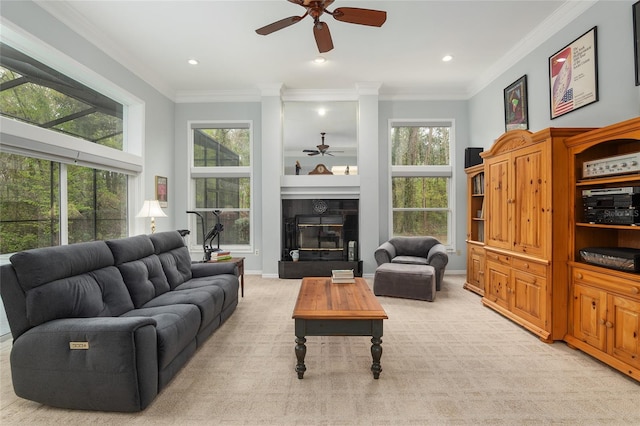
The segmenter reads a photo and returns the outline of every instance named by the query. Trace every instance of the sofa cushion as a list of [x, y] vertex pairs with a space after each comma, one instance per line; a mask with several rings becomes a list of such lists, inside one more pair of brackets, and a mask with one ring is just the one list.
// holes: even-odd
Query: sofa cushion
[[136, 308], [140, 307], [154, 298], [165, 293], [170, 290], [168, 282], [159, 259], [155, 254], [153, 254], [138, 260], [130, 261], [117, 265], [120, 271]]
[[133, 317], [137, 316], [153, 318], [156, 322], [157, 343], [158, 355], [158, 367], [161, 370], [168, 366], [186, 347], [194, 341], [200, 326], [200, 314], [199, 310], [195, 305], [187, 304], [177, 304], [169, 306], [150, 307], [135, 309], [124, 314], [123, 317]]
[[407, 264], [429, 265], [428, 264], [426, 257], [408, 256], [397, 256], [392, 259], [392, 263]]
[[187, 248], [184, 244], [183, 239], [177, 231], [154, 233], [149, 236], [155, 248], [155, 252], [159, 258], [171, 289], [173, 289], [192, 278], [191, 263], [191, 257]]
[[112, 253], [114, 260], [116, 266], [128, 262], [140, 259], [154, 254], [155, 250], [150, 238], [146, 235], [140, 235], [126, 238], [105, 241]]
[[232, 304], [238, 299], [238, 290], [239, 286], [237, 276], [225, 274], [222, 275], [194, 278], [182, 284], [175, 288], [175, 291], [187, 291], [191, 289], [197, 289], [209, 292], [216, 297], [222, 298], [222, 309], [225, 309]]
[[112, 254], [105, 242], [101, 241], [81, 243], [63, 246], [40, 248], [17, 253], [11, 256], [10, 259], [22, 288], [26, 291], [52, 281], [78, 275], [113, 265], [114, 261]]
[[83, 318], [107, 316], [118, 316], [132, 309], [133, 304], [118, 270], [113, 266], [90, 272], [57, 280], [42, 285], [26, 292], [26, 307], [27, 317], [30, 325], [35, 326], [51, 320], [63, 318]]
[[200, 312], [200, 324], [199, 331], [209, 325], [216, 317], [221, 314], [224, 296], [221, 290], [214, 287], [217, 292], [212, 292], [205, 289], [194, 289], [182, 291], [171, 291], [154, 298], [144, 305], [142, 308], [164, 306], [168, 306], [178, 304], [190, 304], [196, 306]]
[[395, 248], [396, 252], [396, 256], [408, 256], [427, 257], [429, 251], [434, 245], [439, 244], [438, 240], [432, 237], [424, 236], [415, 236], [411, 237], [407, 236], [402, 236], [400, 237], [392, 237], [389, 241]]

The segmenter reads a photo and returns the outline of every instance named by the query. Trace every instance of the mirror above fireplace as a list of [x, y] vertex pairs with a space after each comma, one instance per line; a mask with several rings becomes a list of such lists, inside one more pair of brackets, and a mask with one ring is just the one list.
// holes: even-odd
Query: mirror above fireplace
[[[300, 166], [299, 174], [306, 175], [315, 168], [318, 164], [322, 164], [335, 174], [344, 174], [348, 165], [348, 174], [357, 174], [357, 129], [358, 105], [357, 101], [284, 101], [283, 106], [283, 133], [284, 175], [296, 175], [296, 161]], [[320, 149], [316, 146], [322, 145], [323, 139], [324, 132], [324, 144], [329, 146], [326, 150]], [[304, 152], [305, 150], [317, 152]]]

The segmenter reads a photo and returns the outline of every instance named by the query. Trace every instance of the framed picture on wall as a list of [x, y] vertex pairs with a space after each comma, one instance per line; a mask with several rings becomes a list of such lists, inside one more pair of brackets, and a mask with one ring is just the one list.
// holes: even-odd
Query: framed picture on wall
[[553, 119], [598, 101], [597, 49], [596, 43], [597, 39], [597, 26], [593, 28], [557, 52], [549, 58], [550, 119]]
[[640, 1], [639, 1], [632, 5], [633, 27], [634, 41], [635, 73], [635, 84], [636, 86], [640, 85]]
[[525, 75], [504, 89], [505, 127], [506, 131], [517, 129], [521, 129], [525, 130], [529, 128], [528, 121], [527, 76]]
[[155, 176], [156, 200], [158, 200], [161, 207], [165, 208], [168, 207], [168, 178], [160, 176]]

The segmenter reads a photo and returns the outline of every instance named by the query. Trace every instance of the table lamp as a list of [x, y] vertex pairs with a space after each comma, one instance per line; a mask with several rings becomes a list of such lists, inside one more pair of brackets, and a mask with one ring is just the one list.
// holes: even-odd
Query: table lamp
[[144, 217], [142, 218], [151, 217], [151, 233], [155, 233], [155, 217], [167, 217], [160, 206], [158, 200], [145, 200], [143, 205], [136, 217]]

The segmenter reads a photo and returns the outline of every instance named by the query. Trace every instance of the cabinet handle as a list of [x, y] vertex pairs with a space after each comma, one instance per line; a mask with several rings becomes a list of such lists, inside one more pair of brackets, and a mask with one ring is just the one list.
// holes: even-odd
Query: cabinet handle
[[600, 325], [604, 325], [605, 324], [605, 320], [601, 318], [601, 319], [598, 320], [598, 324]]
[[609, 321], [607, 321], [605, 325], [608, 328], [612, 328], [613, 326], [613, 324]]
[[634, 294], [639, 294], [640, 292], [640, 290], [636, 287], [631, 287], [631, 292]]
[[580, 273], [576, 273], [578, 274], [576, 275], [578, 279], [582, 279], [583, 277], [584, 276]]
[[523, 265], [525, 269], [529, 269], [529, 264], [528, 263], [524, 263], [524, 265]]

